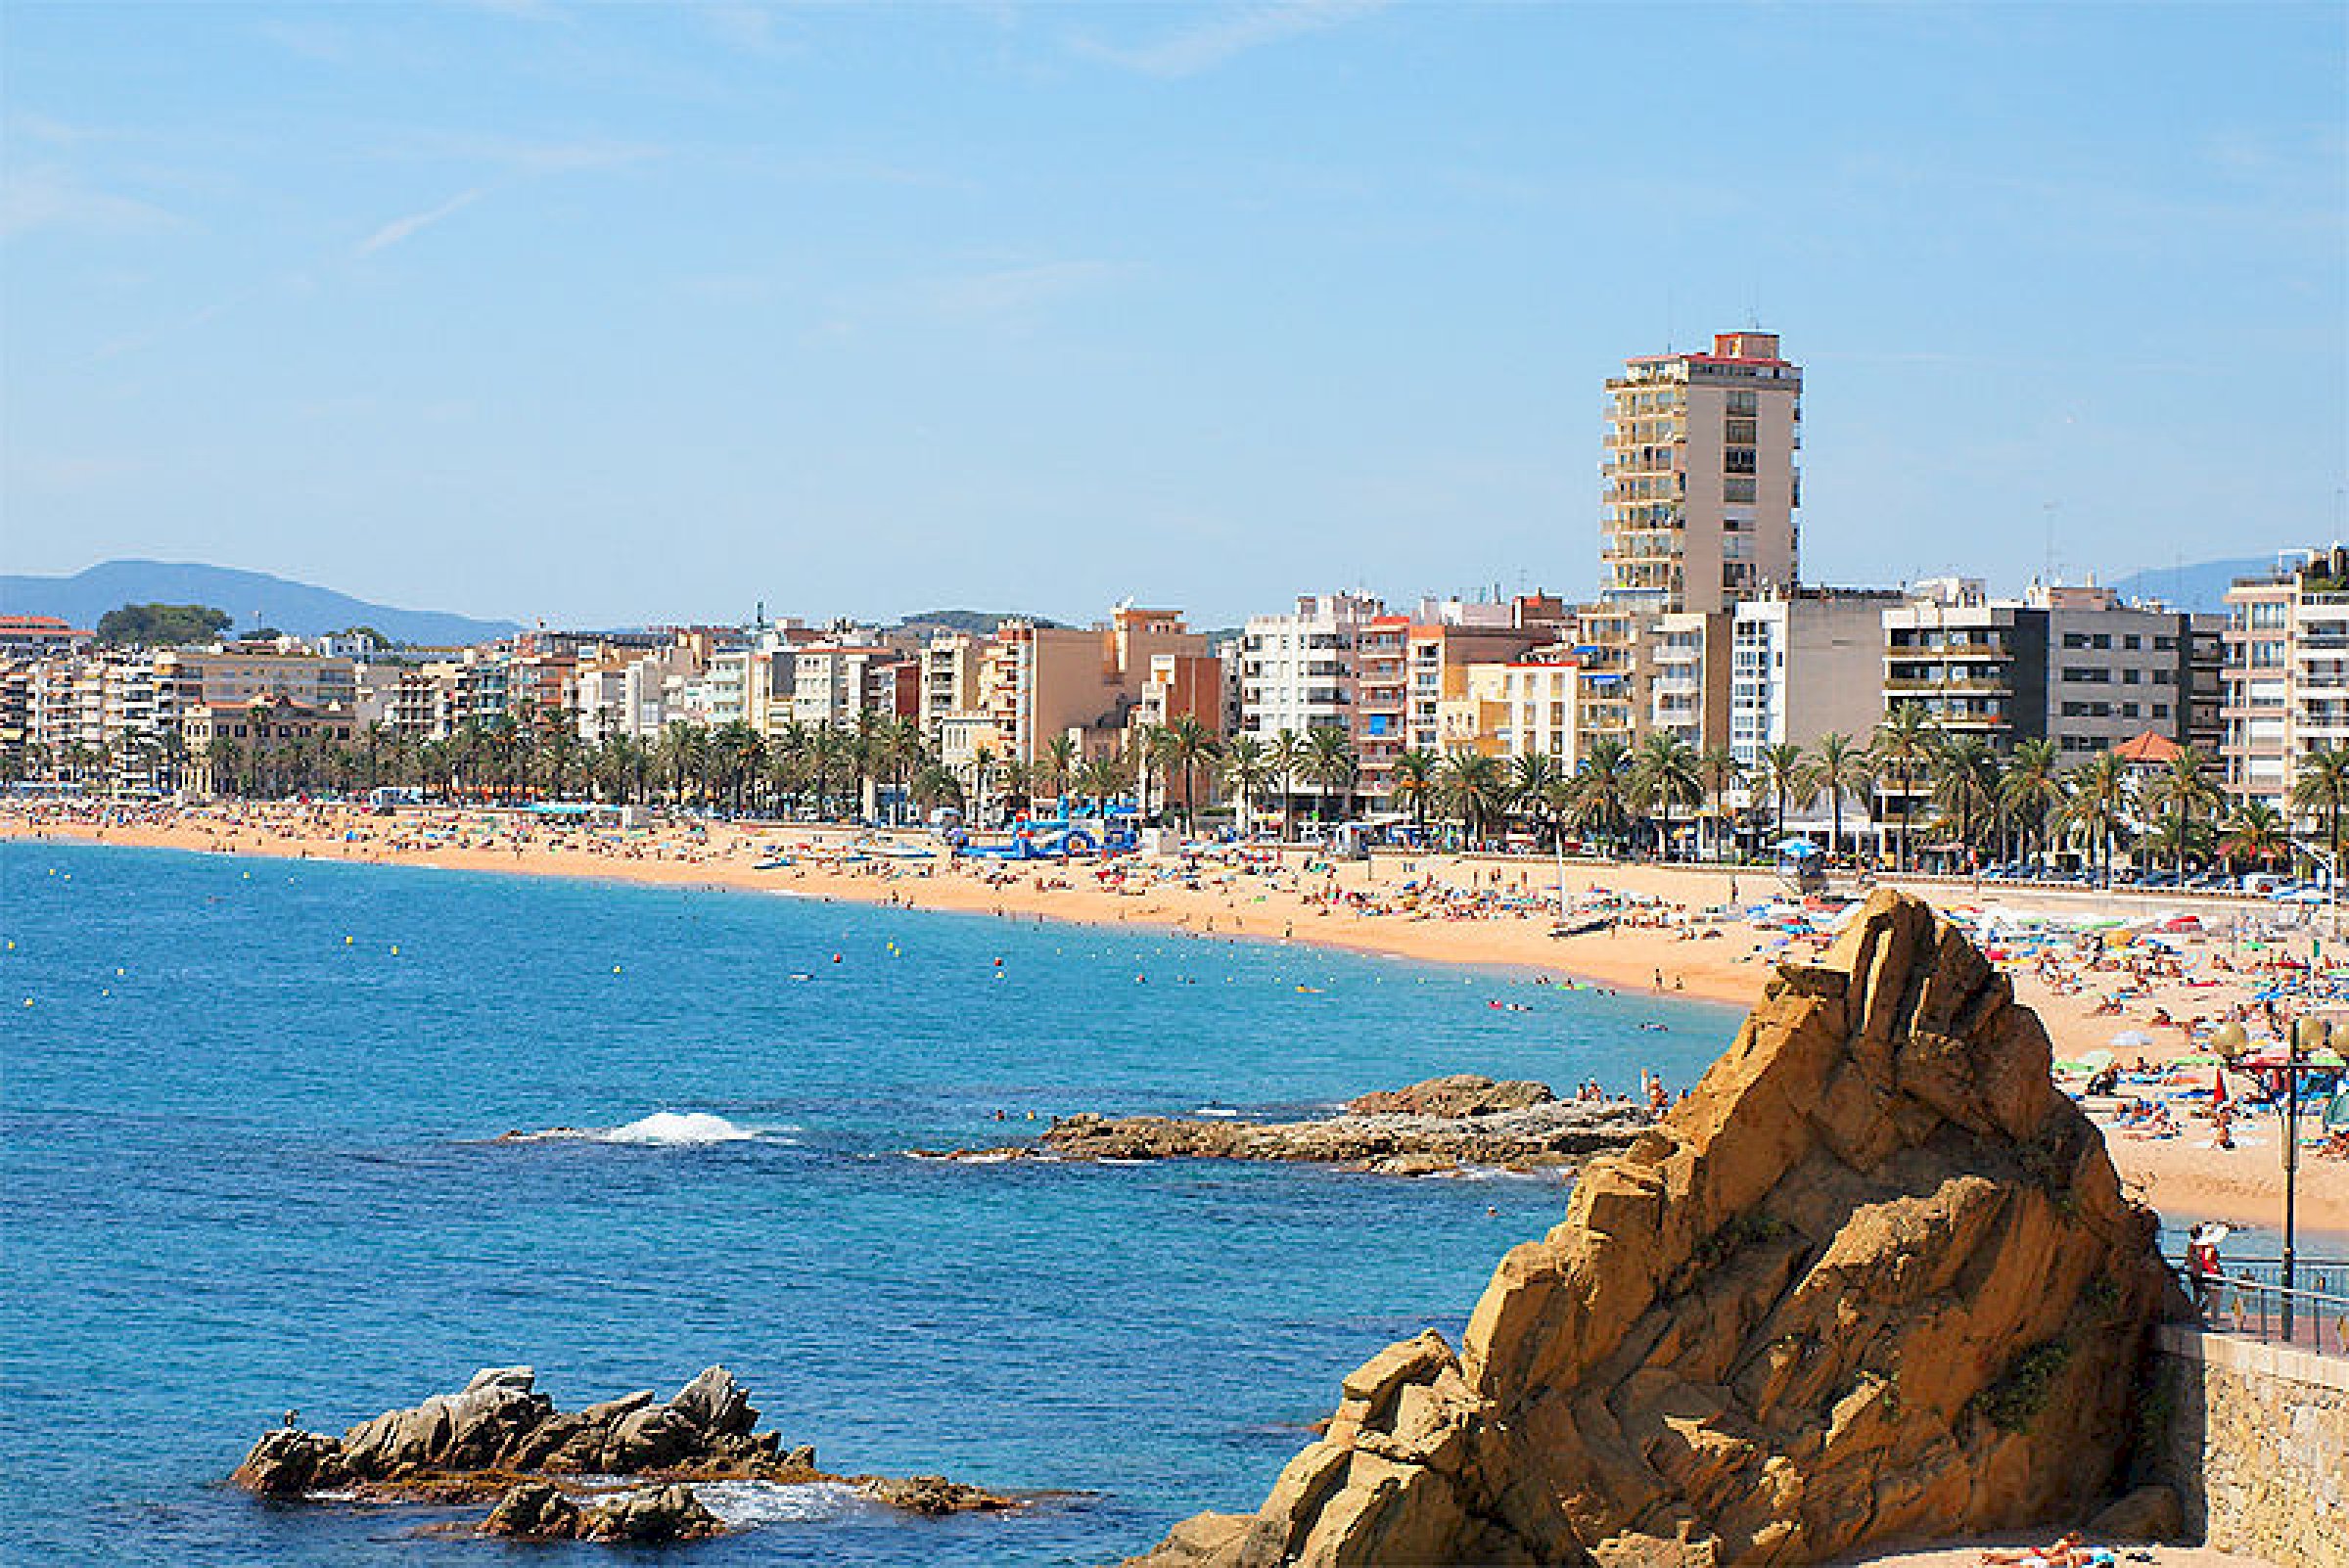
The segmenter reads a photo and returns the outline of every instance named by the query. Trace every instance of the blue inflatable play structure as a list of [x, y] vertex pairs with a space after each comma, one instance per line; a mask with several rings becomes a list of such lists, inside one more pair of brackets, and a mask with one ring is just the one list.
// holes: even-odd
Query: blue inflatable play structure
[[962, 853], [973, 856], [1012, 860], [1057, 860], [1135, 852], [1139, 846], [1137, 814], [1132, 808], [1112, 808], [1108, 813], [1020, 820], [1013, 824], [1009, 841], [999, 845], [964, 845]]

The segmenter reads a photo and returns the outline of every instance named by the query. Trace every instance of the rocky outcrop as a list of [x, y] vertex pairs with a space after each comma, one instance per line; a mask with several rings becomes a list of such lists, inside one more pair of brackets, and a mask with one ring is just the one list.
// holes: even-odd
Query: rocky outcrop
[[[643, 1542], [698, 1539], [723, 1530], [684, 1483], [725, 1480], [848, 1483], [883, 1503], [925, 1514], [1012, 1508], [1017, 1500], [939, 1477], [833, 1476], [817, 1471], [811, 1445], [784, 1451], [777, 1433], [756, 1431], [759, 1413], [735, 1379], [723, 1367], [709, 1367], [666, 1403], [643, 1391], [564, 1413], [535, 1389], [531, 1368], [484, 1368], [456, 1394], [433, 1396], [416, 1407], [387, 1411], [336, 1437], [284, 1427], [262, 1436], [230, 1480], [265, 1497], [297, 1497], [329, 1490], [368, 1499], [426, 1499], [450, 1504], [497, 1501], [482, 1532], [514, 1538]], [[580, 1478], [647, 1477], [665, 1485], [615, 1495]]]
[[564, 1414], [536, 1389], [530, 1367], [482, 1369], [458, 1394], [433, 1396], [414, 1408], [391, 1410], [351, 1428], [340, 1439], [284, 1428], [264, 1435], [230, 1478], [239, 1485], [265, 1495], [298, 1495], [321, 1489], [408, 1484], [444, 1493], [468, 1476], [497, 1478], [530, 1473], [629, 1475], [663, 1472], [711, 1479], [785, 1474], [776, 1434], [753, 1432], [759, 1415], [733, 1377], [723, 1367], [709, 1367], [665, 1404], [647, 1390]]
[[549, 1482], [528, 1482], [512, 1487], [479, 1530], [480, 1535], [533, 1541], [575, 1540], [636, 1544], [655, 1544], [704, 1539], [723, 1533], [723, 1524], [702, 1504], [690, 1488], [680, 1484], [608, 1496], [582, 1507]]
[[979, 1511], [997, 1511], [1013, 1506], [1012, 1500], [940, 1476], [928, 1475], [899, 1478], [867, 1477], [859, 1482], [859, 1490], [876, 1500], [908, 1512], [934, 1516]]
[[1087, 1113], [1057, 1119], [1036, 1143], [985, 1150], [914, 1151], [918, 1156], [992, 1160], [1016, 1158], [1079, 1161], [1193, 1158], [1322, 1163], [1399, 1176], [1438, 1175], [1471, 1165], [1526, 1170], [1565, 1165], [1598, 1151], [1622, 1149], [1652, 1120], [1647, 1112], [1626, 1103], [1558, 1101], [1543, 1084], [1457, 1075], [1358, 1098], [1340, 1115], [1313, 1121], [1262, 1124], [1228, 1119], [1107, 1118]]
[[1459, 1354], [1433, 1332], [1385, 1351], [1350, 1377], [1326, 1435], [1291, 1461], [1257, 1514], [1188, 1520], [1143, 1562], [1161, 1565], [1469, 1563], [1726, 1564], [1809, 1562], [1894, 1539], [2015, 1529], [2094, 1511], [2126, 1458], [2150, 1325], [2185, 1309], [2157, 1256], [2154, 1216], [2125, 1200], [2098, 1134], [2050, 1082], [2047, 1034], [1966, 939], [1915, 899], [1879, 892], [1819, 965], [1783, 967], [1730, 1047], [1687, 1099], [1619, 1156], [1594, 1160], [1580, 1177], [1562, 1225], [1506, 1256], [1476, 1308]]
[[1357, 1114], [1401, 1114], [1451, 1118], [1483, 1116], [1555, 1102], [1555, 1095], [1547, 1085], [1532, 1081], [1496, 1081], [1479, 1075], [1459, 1074], [1435, 1078], [1395, 1090], [1373, 1091], [1349, 1102], [1347, 1111]]

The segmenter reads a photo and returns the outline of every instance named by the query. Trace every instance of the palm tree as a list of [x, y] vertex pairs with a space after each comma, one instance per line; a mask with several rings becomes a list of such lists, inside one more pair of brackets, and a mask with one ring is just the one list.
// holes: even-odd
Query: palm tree
[[1076, 739], [1065, 731], [1049, 737], [1037, 762], [1036, 781], [1039, 789], [1048, 789], [1057, 801], [1067, 790], [1081, 761], [1081, 749]]
[[889, 720], [877, 710], [863, 707], [856, 712], [851, 729], [844, 735], [844, 751], [852, 772], [853, 814], [860, 818], [874, 815], [866, 787], [868, 780], [885, 769], [885, 727]]
[[970, 781], [968, 796], [972, 820], [975, 824], [986, 808], [990, 784], [997, 768], [998, 761], [991, 747], [982, 744], [974, 749], [966, 765]]
[[232, 737], [216, 734], [206, 747], [206, 760], [210, 793], [214, 796], [239, 794], [237, 773], [244, 751]]
[[1508, 771], [1507, 792], [1512, 808], [1528, 816], [1538, 833], [1545, 827], [1544, 808], [1548, 791], [1562, 775], [1556, 759], [1544, 752], [1531, 751], [1517, 755]]
[[1900, 789], [1900, 828], [1897, 863], [1904, 872], [1909, 867], [1910, 834], [1915, 781], [1930, 761], [1939, 742], [1938, 727], [1920, 704], [1906, 701], [1893, 704], [1877, 726], [1870, 748], [1871, 759], [1879, 784], [1889, 773]]
[[1180, 770], [1183, 788], [1183, 827], [1186, 836], [1196, 836], [1193, 789], [1195, 768], [1202, 762], [1212, 762], [1221, 750], [1221, 741], [1196, 715], [1184, 714], [1176, 716], [1164, 730], [1168, 764]]
[[1110, 803], [1125, 790], [1126, 774], [1123, 764], [1113, 757], [1100, 757], [1080, 764], [1076, 773], [1077, 784], [1082, 794], [1092, 800], [1102, 814], [1106, 831]]
[[2100, 880], [2108, 887], [2114, 837], [2125, 822], [2129, 807], [2130, 782], [2126, 767], [2109, 750], [2090, 757], [2069, 774], [2070, 792], [2060, 813], [2062, 820], [2085, 836], [2099, 868]]
[[2321, 812], [2325, 819], [2326, 853], [2338, 855], [2341, 845], [2341, 816], [2344, 804], [2349, 802], [2349, 750], [2326, 748], [2313, 752], [2301, 761], [2288, 802], [2296, 812]]
[[1407, 797], [1420, 842], [1425, 843], [1426, 813], [1429, 798], [1437, 786], [1439, 769], [1443, 760], [1437, 753], [1416, 748], [1404, 751], [1396, 757], [1393, 769], [1393, 792], [1397, 797]]
[[1256, 799], [1269, 775], [1270, 767], [1267, 748], [1259, 736], [1243, 733], [1233, 737], [1226, 747], [1222, 761], [1223, 776], [1241, 809], [1243, 834], [1250, 830]]
[[1141, 821], [1151, 820], [1150, 786], [1154, 773], [1163, 776], [1169, 757], [1166, 728], [1162, 725], [1145, 723], [1128, 731], [1129, 760], [1136, 785], [1136, 809]]
[[1450, 754], [1445, 761], [1443, 790], [1461, 822], [1463, 837], [1471, 845], [1489, 840], [1496, 825], [1504, 823], [1509, 789], [1497, 759], [1472, 751]]
[[997, 775], [1003, 807], [1008, 810], [1026, 812], [1033, 805], [1035, 764], [1014, 758], [1000, 764]]
[[2218, 847], [2232, 868], [2244, 860], [2269, 865], [2289, 855], [2289, 823], [2275, 807], [2255, 799], [2238, 806], [2228, 818]]
[[1727, 806], [1727, 796], [1744, 783], [1744, 770], [1734, 752], [1727, 746], [1715, 746], [1705, 750], [1698, 759], [1698, 767], [1705, 791], [1712, 804], [1712, 814], [1715, 825], [1715, 858], [1720, 860], [1725, 844], [1735, 836], [1727, 830], [1728, 813]]
[[1704, 794], [1698, 753], [1677, 734], [1661, 730], [1649, 735], [1641, 744], [1634, 766], [1642, 794], [1660, 812], [1658, 840], [1660, 858], [1671, 859], [1670, 839], [1675, 807], [1681, 805], [1696, 806]]
[[1271, 746], [1268, 761], [1272, 779], [1278, 786], [1283, 841], [1290, 837], [1290, 810], [1295, 779], [1306, 767], [1307, 756], [1305, 742], [1292, 731], [1284, 728], [1276, 734]]
[[961, 807], [964, 793], [952, 770], [939, 762], [924, 762], [913, 774], [910, 783], [910, 792], [918, 807], [927, 814], [943, 807]]
[[2035, 853], [2049, 823], [2062, 807], [2067, 792], [2060, 766], [2060, 750], [2055, 741], [2045, 739], [2018, 740], [2006, 761], [2000, 784], [2001, 805], [2023, 831], [2025, 854]]
[[1935, 755], [1933, 799], [1951, 818], [1958, 843], [1969, 851], [1974, 847], [1976, 824], [1987, 821], [1995, 811], [2000, 792], [1999, 761], [1982, 738], [1969, 733], [1951, 737]]
[[2217, 838], [2214, 822], [2174, 814], [2163, 817], [2152, 826], [2142, 842], [2148, 854], [2158, 859], [2166, 858], [2179, 868], [2181, 877], [2189, 857], [2206, 861], [2213, 855]]
[[1628, 746], [1618, 737], [1604, 735], [1593, 740], [1575, 774], [1575, 816], [1621, 847], [1620, 829], [1629, 811], [1631, 758]]
[[1334, 725], [1315, 725], [1308, 732], [1306, 764], [1308, 775], [1316, 786], [1315, 822], [1325, 821], [1325, 807], [1330, 791], [1343, 788], [1344, 793], [1344, 815], [1351, 815], [1352, 784], [1358, 768], [1357, 757], [1351, 740], [1344, 729]]
[[1763, 748], [1759, 754], [1760, 774], [1775, 805], [1775, 841], [1782, 842], [1786, 834], [1785, 820], [1789, 804], [1793, 798], [1806, 792], [1810, 775], [1805, 753], [1798, 744], [1783, 742]]
[[1828, 795], [1831, 815], [1830, 855], [1842, 853], [1843, 806], [1847, 794], [1857, 797], [1866, 794], [1873, 783], [1866, 754], [1847, 733], [1831, 732], [1823, 735], [1810, 753], [1809, 775], [1815, 787]]
[[2146, 804], [2155, 810], [2166, 810], [2164, 842], [2171, 851], [2179, 879], [2184, 880], [2189, 844], [2194, 836], [2194, 823], [2206, 814], [2216, 820], [2225, 804], [2224, 794], [2209, 774], [2209, 758], [2196, 747], [2190, 745], [2182, 749], [2171, 761], [2168, 769], [2154, 778], [2145, 789]]

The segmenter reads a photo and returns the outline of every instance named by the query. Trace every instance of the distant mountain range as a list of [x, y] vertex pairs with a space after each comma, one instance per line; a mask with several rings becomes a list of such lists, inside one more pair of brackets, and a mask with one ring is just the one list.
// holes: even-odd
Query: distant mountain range
[[2175, 567], [2145, 569], [2108, 584], [2126, 598], [2157, 598], [2182, 611], [2216, 613], [2224, 610], [2223, 595], [2236, 578], [2265, 575], [2277, 566], [2276, 554], [2265, 556], [2190, 563]]
[[290, 635], [314, 636], [361, 625], [370, 626], [393, 642], [433, 646], [462, 644], [496, 638], [522, 629], [517, 623], [433, 611], [408, 610], [369, 602], [335, 591], [260, 573], [200, 564], [115, 559], [64, 577], [0, 574], [0, 614], [55, 616], [81, 627], [93, 627], [104, 613], [129, 603], [204, 604], [231, 614], [237, 631], [272, 626]]

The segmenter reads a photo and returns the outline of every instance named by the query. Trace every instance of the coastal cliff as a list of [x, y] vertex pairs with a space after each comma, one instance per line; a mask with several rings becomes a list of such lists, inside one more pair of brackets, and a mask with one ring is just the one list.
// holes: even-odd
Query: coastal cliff
[[2051, 1083], [2047, 1033], [1967, 939], [1911, 897], [1879, 892], [1819, 965], [1783, 967], [1726, 1053], [1665, 1122], [1583, 1172], [1561, 1225], [1507, 1254], [1478, 1304], [1458, 1354], [1433, 1331], [1385, 1351], [1350, 1376], [1326, 1434], [1292, 1460], [1255, 1515], [1197, 1515], [1139, 1562], [1158, 1568], [1462, 1563], [1727, 1564], [1811, 1562], [1879, 1542], [2020, 1527], [2090, 1507], [2109, 1493], [2129, 1449], [2151, 1326], [2186, 1310], [2157, 1254], [2155, 1216], [2126, 1200], [2097, 1132]]

